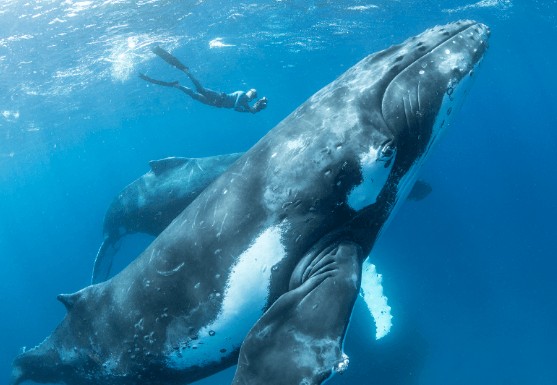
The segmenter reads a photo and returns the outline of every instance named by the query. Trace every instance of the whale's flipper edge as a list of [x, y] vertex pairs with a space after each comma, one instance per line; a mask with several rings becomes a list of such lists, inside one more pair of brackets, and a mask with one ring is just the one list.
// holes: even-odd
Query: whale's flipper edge
[[118, 249], [117, 241], [110, 237], [106, 237], [103, 241], [97, 253], [94, 263], [91, 281], [91, 284], [96, 284], [107, 280], [110, 275], [111, 267], [112, 269], [113, 259]]
[[359, 245], [349, 242], [341, 242], [309, 258], [304, 258], [295, 269], [290, 286], [300, 284], [284, 294], [267, 310], [250, 331], [241, 347], [233, 385], [261, 383], [272, 385], [302, 383], [320, 384], [334, 372], [342, 372], [348, 364], [348, 358], [342, 351], [343, 341], [354, 303], [358, 295], [361, 276], [362, 250]]

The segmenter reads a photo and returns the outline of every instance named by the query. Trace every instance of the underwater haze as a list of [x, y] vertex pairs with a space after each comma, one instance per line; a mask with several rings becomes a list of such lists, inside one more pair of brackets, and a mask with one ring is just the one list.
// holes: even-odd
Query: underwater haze
[[[246, 151], [301, 103], [365, 56], [398, 43], [435, 25], [471, 18], [491, 27], [490, 46], [463, 106], [419, 175], [433, 188], [425, 199], [405, 202], [373, 251], [373, 261], [383, 278], [383, 287], [392, 309], [393, 327], [388, 335], [376, 341], [374, 320], [360, 303], [355, 307], [344, 348], [351, 361], [347, 371], [330, 379], [327, 384], [436, 385], [493, 384], [516, 385], [557, 385], [557, 221], [557, 74], [557, 0], [414, 1], [410, 0], [261, 1], [71, 0], [20, 1], [4, 0], [0, 4], [0, 382], [7, 385], [15, 355], [40, 343], [63, 319], [66, 309], [56, 301], [57, 294], [75, 292], [89, 284], [95, 255], [102, 240], [103, 217], [111, 201], [125, 186], [149, 170], [148, 161], [172, 156], [199, 157]], [[138, 78], [139, 72], [168, 81], [188, 82], [184, 74], [160, 60], [149, 49], [158, 44], [182, 60], [206, 87], [227, 92], [257, 88], [259, 95], [268, 97], [268, 108], [254, 115], [202, 105], [174, 89], [155, 86]], [[121, 267], [138, 255], [152, 238], [136, 234], [124, 240], [117, 259]], [[231, 383], [234, 367], [197, 383], [206, 385]]]

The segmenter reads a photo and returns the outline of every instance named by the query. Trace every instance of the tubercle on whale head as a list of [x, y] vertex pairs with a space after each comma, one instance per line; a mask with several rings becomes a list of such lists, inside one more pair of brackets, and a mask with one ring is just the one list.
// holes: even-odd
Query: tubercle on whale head
[[409, 154], [408, 159], [398, 159], [407, 162], [407, 167], [426, 152], [439, 135], [447, 126], [446, 122], [464, 98], [456, 98], [457, 93], [465, 94], [467, 87], [463, 85], [472, 74], [474, 69], [479, 63], [487, 48], [487, 39], [490, 33], [485, 25], [471, 21], [462, 21], [443, 26], [435, 27], [407, 41], [399, 46], [393, 66], [396, 70], [393, 77], [384, 90], [381, 107], [382, 114], [388, 127], [394, 134], [398, 146], [406, 147], [405, 152]]
[[[421, 41], [428, 41], [427, 37], [438, 36], [444, 38], [436, 42], [426, 49], [424, 55], [410, 65], [394, 79], [386, 90], [384, 99], [398, 102], [383, 103], [383, 114], [391, 127], [406, 133], [399, 145], [407, 147], [406, 153], [413, 154], [396, 165], [400, 180], [398, 184], [396, 201], [400, 202], [406, 198], [417, 177], [417, 171], [428, 155], [431, 149], [448, 128], [455, 114], [460, 107], [474, 77], [475, 70], [479, 65], [488, 47], [489, 27], [473, 21], [464, 21], [432, 29], [423, 33]], [[403, 84], [407, 93], [399, 92]], [[410, 42], [415, 46], [419, 45], [420, 38], [417, 42]]]
[[[417, 177], [417, 172], [433, 146], [446, 128], [460, 105], [475, 71], [488, 47], [487, 41], [490, 34], [488, 26], [472, 21], [462, 21], [443, 26], [435, 27], [400, 44], [365, 58], [360, 65], [362, 72], [378, 79], [359, 98], [360, 123], [366, 126], [365, 131], [372, 133], [366, 144], [360, 157], [362, 177], [361, 184], [354, 187], [348, 197], [348, 203], [357, 213], [353, 220], [353, 228], [363, 229], [358, 237], [365, 243], [370, 228], [381, 233], [412, 188]], [[368, 161], [371, 152], [377, 155], [376, 160]], [[361, 204], [357, 200], [357, 194], [365, 198]], [[391, 155], [391, 159], [385, 163], [386, 155]]]

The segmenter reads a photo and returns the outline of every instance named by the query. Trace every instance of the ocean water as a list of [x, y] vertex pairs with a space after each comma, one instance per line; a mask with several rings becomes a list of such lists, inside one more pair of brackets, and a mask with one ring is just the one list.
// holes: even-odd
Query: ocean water
[[[391, 334], [376, 342], [371, 318], [359, 304], [355, 308], [344, 348], [351, 360], [348, 370], [327, 382], [333, 384], [379, 384], [462, 385], [466, 384], [557, 385], [557, 284], [555, 279], [557, 250], [557, 119], [556, 114], [557, 0], [412, 1], [408, 0], [360, 1], [169, 1], [165, 0], [135, 1], [39, 1], [3, 0], [0, 7], [0, 383], [8, 383], [13, 358], [25, 347], [33, 347], [53, 331], [66, 312], [55, 298], [57, 294], [75, 292], [89, 283], [93, 260], [102, 239], [102, 218], [112, 198], [127, 184], [149, 170], [147, 161], [172, 156], [195, 157], [245, 151], [307, 98], [366, 55], [402, 41], [434, 25], [465, 18], [478, 20], [491, 27], [490, 48], [460, 113], [420, 174], [434, 189], [425, 200], [406, 202], [373, 251], [394, 316]], [[158, 43], [183, 60], [206, 86], [228, 92], [254, 87], [270, 100], [267, 110], [254, 115], [203, 106], [175, 90], [149, 85], [136, 77], [140, 71], [165, 80], [185, 80], [180, 73], [157, 58], [147, 48]], [[124, 240], [119, 263], [123, 265], [140, 252], [150, 239], [135, 235]], [[233, 368], [199, 383], [224, 385], [232, 379]]]

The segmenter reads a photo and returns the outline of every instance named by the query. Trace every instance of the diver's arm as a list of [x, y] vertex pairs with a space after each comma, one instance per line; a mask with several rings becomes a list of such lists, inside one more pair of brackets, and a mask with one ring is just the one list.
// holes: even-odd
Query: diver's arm
[[249, 112], [254, 114], [266, 108], [267, 104], [267, 99], [268, 98], [264, 97], [260, 99], [252, 106], [250, 106], [247, 101], [247, 99], [242, 101], [242, 102], [237, 104], [234, 108], [236, 111], [241, 112]]
[[253, 107], [250, 107], [252, 113], [255, 113], [260, 111], [266, 108], [268, 99], [265, 97], [260, 98], [262, 99], [257, 100]]

